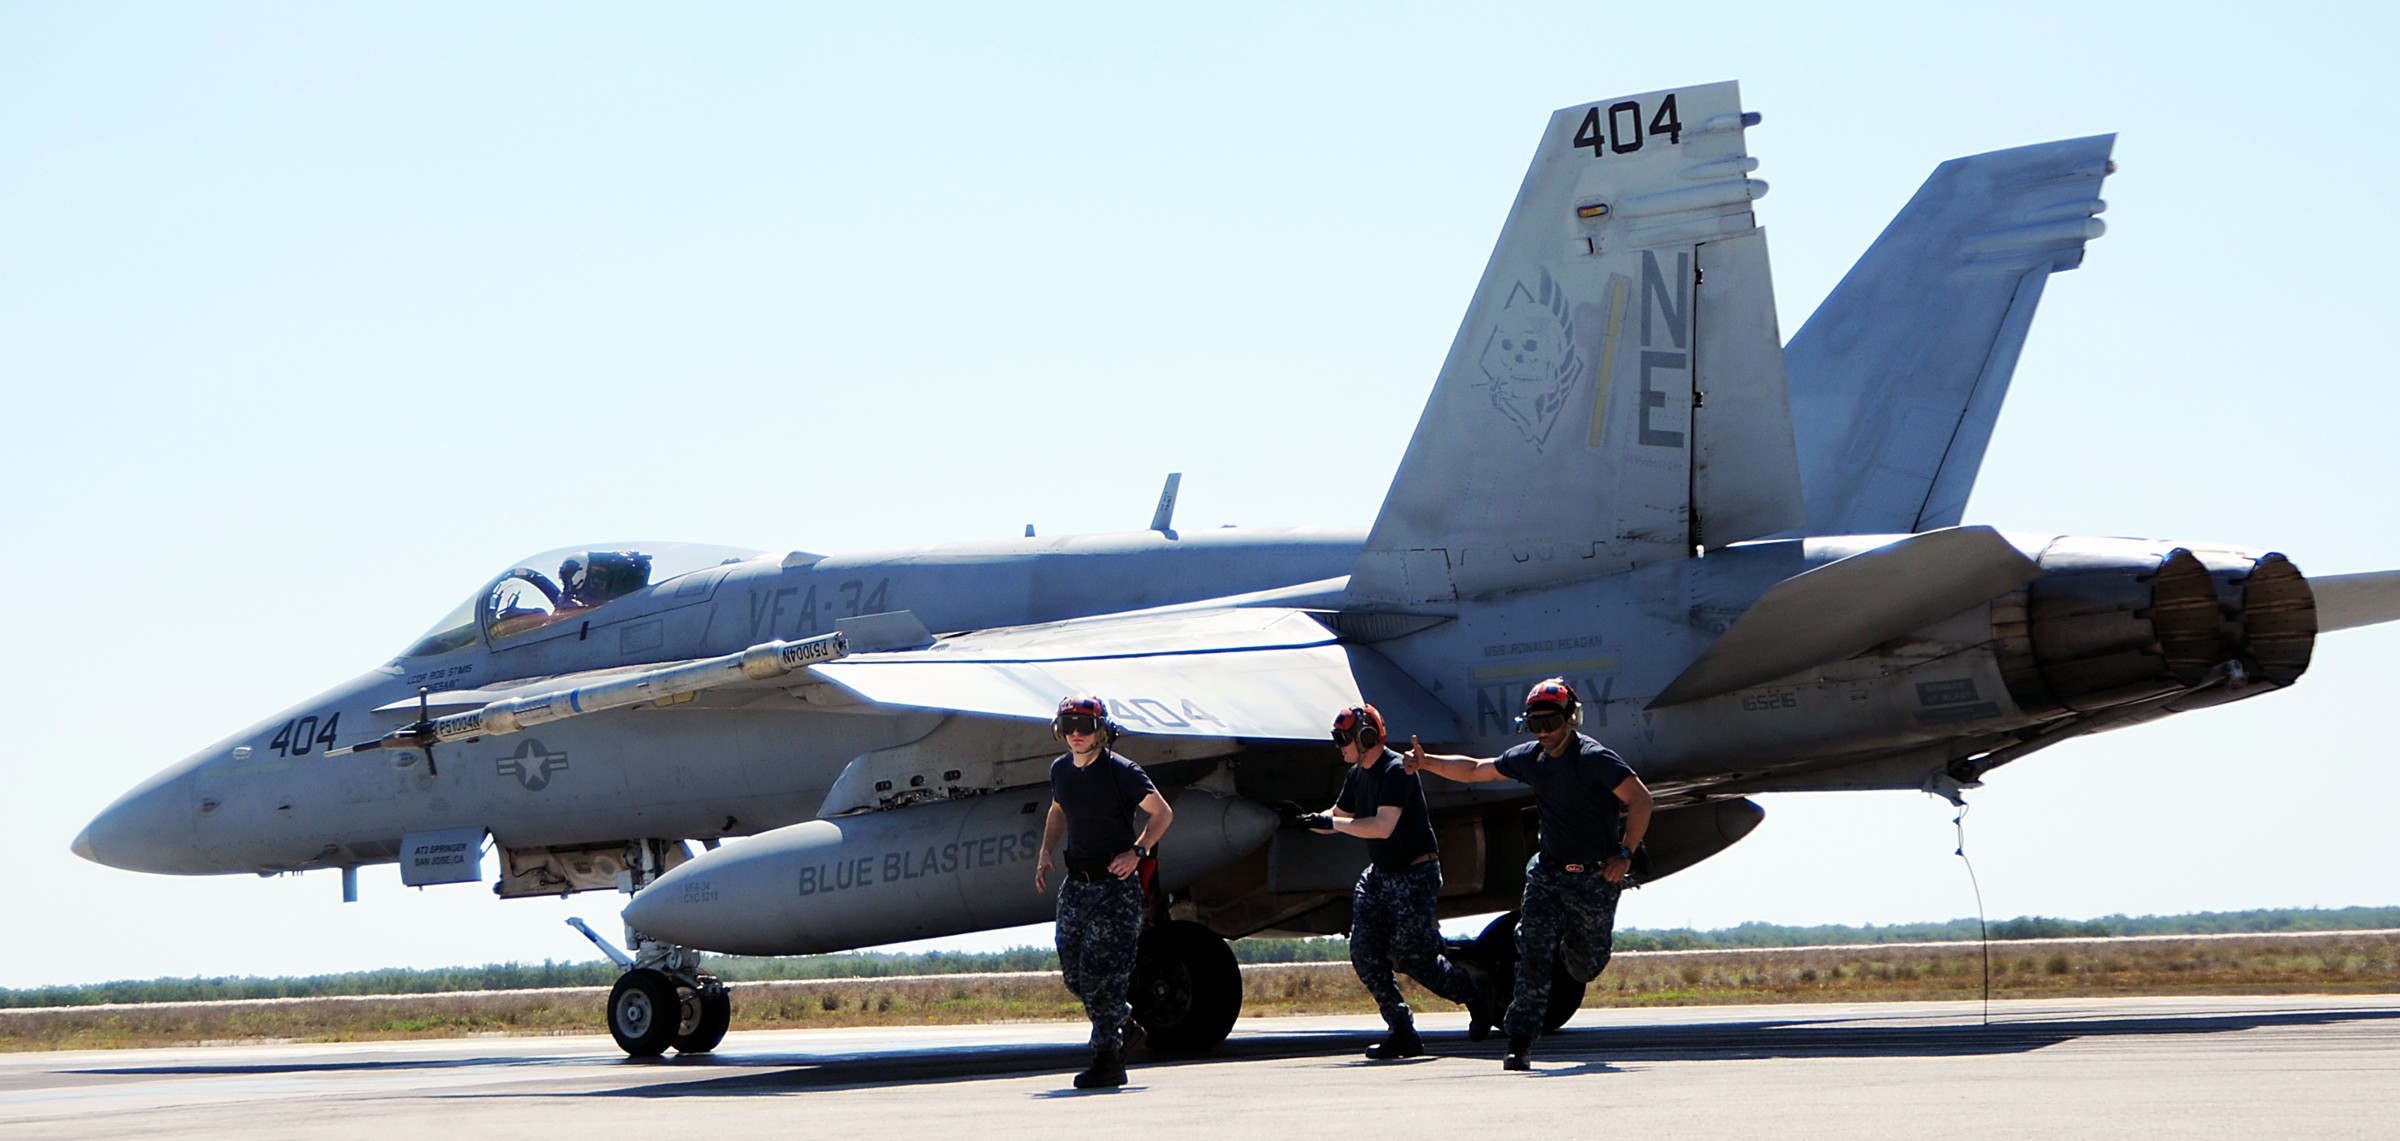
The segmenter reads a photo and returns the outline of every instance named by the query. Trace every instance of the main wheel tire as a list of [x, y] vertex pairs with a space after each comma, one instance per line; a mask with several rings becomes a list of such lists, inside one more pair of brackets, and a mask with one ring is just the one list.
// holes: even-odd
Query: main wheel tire
[[710, 1052], [720, 1044], [729, 1030], [731, 1013], [730, 994], [719, 985], [708, 989], [692, 990], [678, 987], [681, 1013], [673, 1045], [679, 1054], [697, 1054]]
[[626, 971], [612, 988], [607, 1007], [607, 1020], [612, 1037], [629, 1056], [640, 1058], [655, 1057], [663, 1053], [676, 1037], [680, 1021], [680, 1004], [674, 982], [662, 972], [647, 968]]
[[1239, 965], [1225, 940], [1195, 921], [1172, 921], [1154, 927], [1143, 935], [1138, 951], [1129, 999], [1136, 1020], [1146, 1029], [1150, 1049], [1168, 1053], [1191, 1053], [1209, 1050], [1225, 1039], [1242, 1009], [1243, 986]]
[[[1515, 974], [1521, 954], [1516, 939], [1517, 911], [1497, 916], [1466, 948], [1468, 955], [1484, 964], [1504, 1002], [1514, 991]], [[1553, 1033], [1563, 1027], [1580, 1008], [1587, 989], [1586, 983], [1573, 977], [1566, 969], [1562, 960], [1554, 956], [1551, 971], [1551, 984], [1543, 1018], [1543, 1033]]]

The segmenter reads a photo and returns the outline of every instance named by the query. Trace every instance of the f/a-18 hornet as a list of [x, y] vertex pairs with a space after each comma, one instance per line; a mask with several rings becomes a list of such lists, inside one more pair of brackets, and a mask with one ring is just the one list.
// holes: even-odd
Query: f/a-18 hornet
[[[549, 553], [514, 562], [387, 663], [237, 731], [119, 797], [73, 841], [81, 856], [120, 868], [180, 875], [342, 870], [397, 861], [407, 884], [481, 881], [488, 848], [502, 898], [629, 890], [623, 972], [607, 1008], [611, 1031], [631, 1054], [711, 1050], [727, 1031], [730, 1001], [695, 950], [769, 956], [831, 951], [1043, 921], [1054, 904], [1032, 888], [1060, 695], [1100, 693], [1174, 809], [1135, 992], [1154, 1045], [1197, 1050], [1225, 1036], [1242, 1002], [1229, 937], [1343, 930], [1364, 846], [1278, 827], [1278, 802], [1329, 803], [1342, 772], [1323, 734], [1332, 710], [1371, 700], [1400, 733], [1486, 756], [1510, 744], [1516, 702], [1533, 680], [1563, 675], [1583, 694], [1587, 729], [1622, 752], [1658, 797], [1638, 873], [1652, 882], [1725, 850], [1763, 818], [1751, 795], [1791, 790], [1922, 789], [1955, 797], [2007, 764], [2059, 741], [2280, 690], [2301, 678], [2320, 633], [2400, 617], [2400, 571], [2308, 578], [2283, 553], [2176, 541], [2002, 533], [1961, 519], [2043, 287], [2097, 236], [2113, 135], [2062, 140], [1943, 163], [1787, 345], [1779, 333], [1745, 130], [1757, 123], [1729, 81], [1572, 106], [1554, 113], [1372, 528], [1173, 530], [1172, 483], [1149, 530], [828, 554], [637, 543]], [[1522, 786], [1430, 781], [1449, 917], [1507, 911], [1518, 897], [1533, 823]], [[1467, 949], [1505, 964], [1507, 916]], [[1563, 1021], [1583, 988], [1562, 977], [1550, 1016]]]

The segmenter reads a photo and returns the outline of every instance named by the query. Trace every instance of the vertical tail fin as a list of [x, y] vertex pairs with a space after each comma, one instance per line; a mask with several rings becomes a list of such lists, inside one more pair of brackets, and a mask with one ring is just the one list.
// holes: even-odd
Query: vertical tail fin
[[1794, 337], [1785, 355], [1810, 531], [1823, 534], [1915, 532], [1958, 525], [2047, 276], [2080, 265], [2085, 242], [2101, 233], [2099, 187], [2110, 168], [2111, 135], [2027, 146], [1954, 160], [1940, 166]]
[[1750, 207], [1766, 185], [1751, 178], [1738, 87], [1729, 82], [1638, 95], [1559, 110], [1551, 120], [1352, 577], [1350, 592], [1363, 601], [1411, 607], [1576, 579], [1692, 554], [1695, 543], [1719, 544], [1795, 528], [1803, 516], [1765, 248]]

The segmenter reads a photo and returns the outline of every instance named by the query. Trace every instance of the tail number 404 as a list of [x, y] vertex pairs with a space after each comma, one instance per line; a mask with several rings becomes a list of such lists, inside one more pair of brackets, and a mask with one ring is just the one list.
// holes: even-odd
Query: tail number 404
[[1668, 93], [1646, 120], [1641, 102], [1632, 100], [1615, 103], [1604, 109], [1597, 106], [1588, 109], [1573, 139], [1575, 146], [1590, 149], [1595, 157], [1635, 152], [1642, 148], [1646, 137], [1653, 138], [1663, 135], [1669, 145], [1679, 144], [1683, 128], [1678, 115], [1675, 95]]

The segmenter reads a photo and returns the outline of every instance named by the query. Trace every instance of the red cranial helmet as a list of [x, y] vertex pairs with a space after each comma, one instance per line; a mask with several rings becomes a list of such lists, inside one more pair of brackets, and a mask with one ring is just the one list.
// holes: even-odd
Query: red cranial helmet
[[1574, 689], [1564, 678], [1554, 677], [1538, 682], [1531, 687], [1524, 701], [1521, 715], [1518, 719], [1520, 725], [1534, 732], [1546, 731], [1535, 728], [1536, 719], [1551, 715], [1561, 716], [1570, 727], [1579, 727], [1581, 720], [1580, 702]]
[[1070, 729], [1080, 732], [1097, 732], [1113, 737], [1113, 727], [1109, 721], [1105, 702], [1096, 696], [1086, 693], [1077, 693], [1062, 698], [1057, 707], [1053, 722], [1054, 736], [1064, 737]]
[[1337, 745], [1346, 744], [1355, 737], [1363, 747], [1371, 749], [1380, 746], [1387, 737], [1385, 724], [1378, 710], [1370, 704], [1362, 704], [1339, 711], [1332, 724], [1332, 736]]

